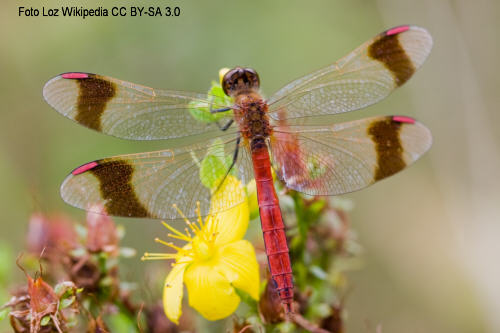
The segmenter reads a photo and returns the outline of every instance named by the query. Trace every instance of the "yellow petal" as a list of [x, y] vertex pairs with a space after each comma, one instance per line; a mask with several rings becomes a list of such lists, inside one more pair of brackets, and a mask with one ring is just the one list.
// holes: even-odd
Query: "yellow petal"
[[219, 272], [213, 262], [206, 262], [202, 264], [198, 263], [192, 263], [186, 271], [184, 281], [188, 290], [189, 304], [208, 320], [217, 320], [227, 317], [233, 313], [239, 305], [240, 299], [226, 277]]
[[211, 200], [211, 211], [217, 211], [217, 207], [223, 207], [235, 203], [242, 202], [241, 204], [229, 209], [212, 215], [207, 219], [205, 227], [211, 233], [216, 235], [215, 245], [220, 246], [236, 240], [242, 239], [245, 234], [248, 227], [249, 219], [249, 209], [245, 191], [241, 183], [236, 177], [229, 175], [220, 189], [213, 196]]
[[173, 322], [177, 324], [182, 312], [183, 284], [183, 280], [188, 263], [177, 263], [172, 269], [169, 273], [166, 278], [164, 287], [163, 292], [163, 304], [165, 313], [168, 318]]
[[250, 214], [250, 219], [252, 220], [257, 217], [259, 216], [259, 209], [257, 197], [256, 184], [255, 179], [252, 179], [247, 185], [247, 192], [248, 202]]
[[259, 268], [254, 249], [250, 242], [244, 240], [240, 240], [226, 245], [220, 249], [218, 258], [219, 260], [218, 268], [225, 276], [233, 286], [245, 292], [257, 301], [259, 298], [259, 288], [260, 284], [259, 279]]

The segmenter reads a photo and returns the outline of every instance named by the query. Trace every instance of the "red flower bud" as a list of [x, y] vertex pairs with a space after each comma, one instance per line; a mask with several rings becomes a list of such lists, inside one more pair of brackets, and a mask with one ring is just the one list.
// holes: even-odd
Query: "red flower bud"
[[104, 207], [100, 206], [95, 206], [90, 209], [94, 212], [88, 212], [87, 217], [87, 238], [86, 247], [91, 252], [113, 252], [117, 251], [119, 238], [117, 232], [114, 222], [106, 213]]

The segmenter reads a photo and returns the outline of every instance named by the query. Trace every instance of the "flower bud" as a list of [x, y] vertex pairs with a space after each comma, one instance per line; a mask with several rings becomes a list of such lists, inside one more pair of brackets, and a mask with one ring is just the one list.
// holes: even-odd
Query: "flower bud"
[[118, 243], [119, 239], [115, 225], [112, 219], [105, 213], [104, 207], [93, 206], [87, 215], [87, 236], [86, 247], [91, 252], [116, 252], [118, 249]]

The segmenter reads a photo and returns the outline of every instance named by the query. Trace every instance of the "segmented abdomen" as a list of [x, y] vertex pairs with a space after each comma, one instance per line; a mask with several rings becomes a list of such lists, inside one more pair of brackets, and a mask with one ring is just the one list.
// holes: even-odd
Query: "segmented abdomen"
[[271, 275], [278, 291], [286, 312], [292, 311], [293, 293], [293, 283], [292, 272], [284, 225], [272, 177], [270, 159], [267, 145], [263, 142], [256, 143], [252, 141], [252, 156], [257, 192], [261, 223], [263, 232], [263, 236]]

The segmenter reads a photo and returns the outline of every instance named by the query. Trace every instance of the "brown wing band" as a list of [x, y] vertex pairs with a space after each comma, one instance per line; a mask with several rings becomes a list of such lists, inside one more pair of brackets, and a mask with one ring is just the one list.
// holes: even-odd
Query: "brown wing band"
[[89, 128], [96, 130], [101, 131], [101, 117], [106, 107], [107, 102], [115, 96], [116, 92], [116, 88], [115, 84], [106, 80], [100, 78], [90, 73], [88, 78], [78, 79], [79, 87], [79, 94], [77, 102], [77, 110], [78, 112], [75, 118], [79, 123]]
[[399, 34], [394, 34], [390, 35], [384, 34], [381, 38], [374, 42], [369, 48], [368, 53], [370, 57], [383, 63], [387, 69], [389, 69], [393, 75], [397, 86], [403, 85], [415, 72], [415, 67], [399, 41]]
[[377, 165], [375, 172], [374, 180], [377, 181], [392, 175], [405, 168], [406, 164], [402, 156], [404, 149], [401, 144], [399, 135], [402, 123], [394, 121], [389, 117], [383, 120], [375, 122], [368, 127], [368, 133], [375, 144], [375, 148], [377, 153]]
[[131, 184], [132, 176], [134, 171], [133, 166], [124, 161], [112, 161], [106, 162], [105, 160], [98, 163], [99, 164], [88, 171], [97, 177], [100, 183], [100, 190], [102, 198], [106, 200], [106, 210], [109, 215], [125, 216], [132, 217], [153, 217], [139, 200], [134, 190], [134, 186]]

